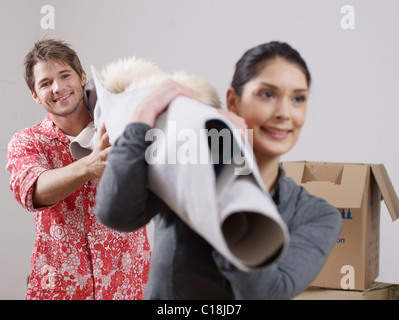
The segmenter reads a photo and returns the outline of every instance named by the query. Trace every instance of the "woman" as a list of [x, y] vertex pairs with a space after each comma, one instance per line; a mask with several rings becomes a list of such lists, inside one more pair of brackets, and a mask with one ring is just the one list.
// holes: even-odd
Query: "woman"
[[163, 83], [144, 99], [132, 114], [131, 122], [114, 146], [108, 158], [109, 163], [104, 173], [98, 191], [96, 211], [102, 223], [119, 230], [134, 230], [141, 227], [154, 217], [155, 224], [155, 242], [146, 294], [146, 299], [290, 299], [306, 289], [322, 268], [340, 232], [341, 222], [338, 211], [323, 200], [310, 195], [285, 176], [284, 170], [279, 164], [280, 156], [292, 148], [297, 140], [305, 120], [308, 94], [311, 77], [306, 65], [299, 53], [285, 43], [272, 42], [249, 49], [237, 63], [231, 87], [227, 93], [227, 104], [229, 111], [220, 111], [241, 128], [253, 129], [253, 148], [262, 178], [273, 198], [281, 215], [289, 229], [291, 241], [284, 257], [266, 270], [251, 272], [244, 272], [237, 269], [219, 254], [203, 239], [193, 231], [161, 201], [146, 188], [147, 170], [145, 151], [149, 144], [144, 138], [146, 133], [154, 124], [157, 117], [177, 95], [185, 95], [194, 99], [199, 98], [196, 93], [171, 81]]

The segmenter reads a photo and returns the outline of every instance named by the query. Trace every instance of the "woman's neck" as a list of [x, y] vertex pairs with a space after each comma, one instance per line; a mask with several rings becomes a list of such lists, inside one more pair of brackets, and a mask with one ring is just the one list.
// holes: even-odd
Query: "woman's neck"
[[260, 174], [264, 183], [264, 184], [268, 191], [270, 191], [276, 188], [278, 183], [279, 171], [279, 166], [280, 158], [279, 156], [273, 157], [267, 156], [263, 154], [255, 154], [257, 162]]

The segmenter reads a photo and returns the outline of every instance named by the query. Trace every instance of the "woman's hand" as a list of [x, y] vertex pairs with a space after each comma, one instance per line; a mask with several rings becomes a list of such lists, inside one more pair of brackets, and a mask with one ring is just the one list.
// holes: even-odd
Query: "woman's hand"
[[195, 100], [199, 101], [199, 94], [195, 91], [187, 87], [181, 85], [174, 80], [168, 79], [155, 88], [149, 95], [145, 97], [141, 103], [136, 107], [131, 116], [130, 122], [140, 122], [148, 124], [150, 127], [154, 127], [158, 115], [162, 113], [176, 97], [182, 95]]
[[245, 135], [245, 131], [248, 127], [246, 123], [245, 119], [239, 116], [235, 113], [234, 112], [222, 109], [218, 109], [219, 113], [226, 117], [229, 120], [239, 129], [240, 129], [242, 134]]

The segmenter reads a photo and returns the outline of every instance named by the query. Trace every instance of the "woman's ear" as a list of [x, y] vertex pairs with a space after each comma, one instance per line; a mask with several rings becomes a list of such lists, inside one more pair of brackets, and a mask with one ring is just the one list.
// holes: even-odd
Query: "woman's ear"
[[227, 91], [226, 96], [226, 105], [228, 110], [233, 112], [237, 113], [238, 109], [238, 102], [239, 98], [236, 93], [234, 88], [230, 87]]

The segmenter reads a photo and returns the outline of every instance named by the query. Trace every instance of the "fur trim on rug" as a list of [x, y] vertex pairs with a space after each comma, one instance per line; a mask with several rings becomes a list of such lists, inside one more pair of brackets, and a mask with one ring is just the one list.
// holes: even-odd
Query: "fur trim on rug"
[[200, 98], [203, 103], [220, 109], [221, 105], [219, 97], [215, 89], [206, 81], [194, 75], [189, 75], [184, 72], [176, 72], [170, 75], [164, 72], [152, 62], [134, 57], [126, 59], [121, 59], [111, 63], [104, 68], [101, 72], [101, 79], [103, 87], [112, 93], [117, 94], [126, 91], [143, 88], [154, 87], [158, 85], [165, 80], [169, 78], [174, 80], [180, 84], [190, 88], [196, 91], [200, 94]]

